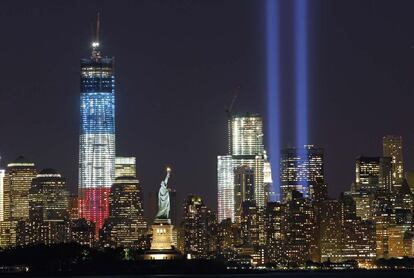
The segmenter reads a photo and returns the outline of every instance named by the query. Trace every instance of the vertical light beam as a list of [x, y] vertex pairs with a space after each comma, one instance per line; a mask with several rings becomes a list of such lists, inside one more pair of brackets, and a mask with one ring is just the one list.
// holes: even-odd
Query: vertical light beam
[[296, 92], [296, 137], [297, 147], [302, 147], [307, 144], [308, 137], [307, 114], [307, 99], [308, 95], [307, 88], [307, 34], [306, 26], [307, 22], [307, 0], [295, 0], [295, 78], [296, 84], [295, 88]]
[[280, 121], [279, 113], [280, 115], [280, 70], [279, 66], [280, 62], [279, 48], [279, 21], [278, 16], [279, 4], [279, 0], [266, 0], [265, 8], [266, 24], [266, 60], [267, 107], [267, 128], [269, 147], [269, 158], [271, 165], [272, 177], [273, 183], [271, 191], [275, 192], [275, 196], [271, 196], [271, 201], [278, 201], [280, 198]]
[[[298, 156], [302, 157], [302, 159], [308, 156], [307, 149], [303, 147], [308, 144], [308, 113], [307, 109], [308, 97], [308, 86], [307, 51], [308, 47], [307, 34], [307, 30], [306, 26], [308, 21], [307, 16], [307, 8], [308, 0], [295, 0], [294, 5], [295, 47], [294, 45], [295, 53], [295, 80], [296, 102], [296, 143], [298, 152]], [[303, 185], [308, 189], [308, 183]]]

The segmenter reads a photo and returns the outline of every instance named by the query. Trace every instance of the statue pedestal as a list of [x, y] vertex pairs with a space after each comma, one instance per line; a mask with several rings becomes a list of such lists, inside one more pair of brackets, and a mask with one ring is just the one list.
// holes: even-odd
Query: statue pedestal
[[173, 226], [170, 219], [156, 219], [152, 227], [152, 235], [153, 233], [152, 239], [151, 246], [150, 250], [146, 251], [144, 255], [144, 260], [170, 260], [181, 259], [181, 255], [173, 246], [173, 240], [172, 236], [173, 232]]
[[170, 219], [156, 219], [153, 224], [152, 227], [152, 231], [153, 233], [151, 245], [151, 250], [169, 250], [173, 249], [172, 247], [173, 243], [172, 236], [173, 225], [171, 225], [171, 223]]

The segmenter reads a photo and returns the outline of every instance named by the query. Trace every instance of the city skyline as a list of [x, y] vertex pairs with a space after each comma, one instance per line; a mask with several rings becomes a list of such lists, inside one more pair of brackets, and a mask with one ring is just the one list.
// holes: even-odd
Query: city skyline
[[[102, 48], [104, 52], [117, 57], [117, 89], [120, 107], [116, 111], [117, 133], [117, 154], [125, 156], [133, 155], [137, 157], [137, 173], [145, 192], [157, 189], [159, 176], [165, 165], [172, 165], [176, 173], [171, 181], [174, 188], [186, 194], [194, 193], [201, 196], [209, 207], [216, 208], [216, 155], [226, 153], [225, 137], [227, 116], [224, 107], [232, 100], [234, 88], [240, 85], [240, 94], [235, 104], [234, 111], [259, 113], [266, 119], [264, 104], [265, 95], [260, 74], [263, 70], [262, 43], [255, 33], [263, 27], [258, 16], [263, 10], [260, 4], [234, 5], [231, 1], [218, 12], [216, 3], [162, 3], [122, 4], [111, 13], [109, 1], [102, 3], [99, 10], [102, 14]], [[330, 195], [335, 198], [341, 191], [348, 190], [353, 180], [355, 158], [360, 155], [381, 156], [382, 137], [388, 134], [402, 135], [405, 143], [404, 165], [407, 170], [412, 170], [414, 157], [409, 154], [414, 138], [410, 133], [409, 126], [399, 119], [409, 116], [410, 95], [402, 93], [413, 87], [409, 77], [414, 61], [402, 61], [403, 53], [412, 58], [411, 46], [414, 39], [409, 35], [409, 19], [405, 13], [380, 25], [388, 36], [394, 35], [394, 44], [386, 41], [371, 49], [373, 57], [378, 57], [388, 49], [402, 49], [402, 53], [395, 53], [382, 59], [377, 70], [373, 68], [374, 62], [362, 57], [365, 47], [380, 41], [378, 27], [363, 25], [366, 30], [374, 30], [370, 43], [364, 40], [351, 23], [349, 27], [338, 9], [351, 7], [341, 2], [333, 4], [318, 0], [311, 11], [314, 26], [324, 20], [331, 22], [333, 13], [340, 18], [334, 27], [324, 26], [310, 38], [316, 44], [316, 37], [328, 34], [340, 38], [336, 41], [323, 37], [319, 54], [312, 45], [310, 51], [323, 60], [310, 79], [319, 86], [311, 85], [310, 122], [310, 144], [325, 149], [326, 181]], [[29, 34], [24, 38], [30, 42], [30, 54], [19, 50], [23, 42], [9, 30], [0, 29], [17, 47], [11, 50], [9, 43], [1, 48], [14, 60], [5, 59], [4, 88], [1, 92], [5, 104], [0, 113], [6, 132], [0, 143], [3, 168], [21, 154], [38, 165], [38, 170], [50, 167], [55, 168], [66, 177], [72, 193], [77, 187], [77, 143], [79, 114], [78, 61], [89, 54], [90, 32], [88, 26], [93, 22], [97, 8], [91, 2], [79, 15], [79, 23], [68, 25], [69, 13], [65, 4], [45, 3], [44, 7], [33, 9], [29, 6], [21, 11], [11, 2], [1, 3], [6, 18], [32, 20], [33, 26], [16, 25], [14, 31], [19, 33], [36, 30], [39, 40]], [[358, 44], [348, 44], [348, 52], [344, 52], [344, 57], [355, 53], [365, 68], [373, 71], [359, 83], [361, 88], [349, 85], [343, 86], [348, 80], [325, 71], [331, 66], [325, 60], [333, 55], [327, 48], [340, 49], [339, 43], [343, 37], [333, 30], [335, 26], [343, 26], [346, 36], [356, 36]], [[200, 18], [192, 27], [186, 25], [186, 19], [194, 19], [192, 14], [203, 15], [203, 9], [216, 13], [218, 20], [212, 28], [218, 32], [222, 28], [233, 34], [227, 40], [221, 34], [201, 33], [195, 29], [208, 30]], [[143, 11], [160, 12], [159, 18], [166, 17], [157, 25], [147, 30], [132, 19], [121, 19], [120, 15], [130, 7], [136, 7], [140, 14], [138, 23], [155, 22], [144, 15]], [[366, 16], [376, 21], [385, 11], [384, 1], [374, 5], [363, 4], [356, 18], [359, 23], [365, 22]], [[380, 85], [405, 99], [398, 111], [387, 106], [386, 89], [377, 89]], [[295, 144], [292, 130], [286, 127], [290, 121], [285, 119], [282, 123], [284, 134], [282, 147]], [[359, 95], [361, 104], [355, 103], [355, 109], [341, 110], [336, 102], [350, 102], [353, 95]], [[166, 48], [159, 46], [175, 35], [183, 38], [187, 31], [191, 34], [184, 42], [174, 42]], [[179, 15], [185, 16], [168, 29], [174, 34], [165, 37], [165, 22]], [[177, 49], [184, 44], [202, 48], [186, 54]], [[191, 157], [196, 151], [199, 163], [194, 164], [187, 161], [185, 153]], [[285, 77], [283, 82], [287, 88], [284, 97], [288, 99], [293, 93]], [[17, 80], [19, 74], [27, 75], [27, 83], [21, 85]], [[363, 104], [370, 100], [375, 92], [376, 100], [372, 108]], [[355, 112], [360, 113], [361, 124], [348, 126], [356, 119]], [[355, 92], [346, 97], [344, 93], [331, 93], [354, 88]], [[199, 41], [207, 43], [214, 54], [208, 54]], [[347, 75], [350, 80], [360, 80], [357, 69], [355, 74]], [[282, 33], [288, 33], [291, 28], [285, 21]], [[169, 57], [173, 52], [186, 59], [181, 60]], [[47, 9], [57, 11], [41, 19]], [[338, 58], [338, 65], [348, 65], [344, 58]], [[224, 43], [219, 46], [212, 42], [213, 37]], [[409, 10], [409, 2], [406, 7], [398, 6], [398, 11]], [[123, 27], [127, 27], [129, 35], [121, 35]], [[43, 62], [50, 54], [54, 63]], [[388, 74], [392, 76], [381, 80], [374, 78]], [[31, 67], [32, 63], [40, 66], [35, 73]], [[287, 100], [285, 109], [291, 109], [293, 104]], [[155, 84], [161, 80], [166, 80], [164, 87]], [[71, 11], [79, 8], [81, 2], [76, 2]], [[332, 131], [338, 122], [343, 129]], [[370, 115], [377, 109], [387, 112]], [[314, 19], [319, 12], [322, 16], [321, 21]], [[231, 10], [235, 5], [242, 15]], [[245, 45], [234, 53], [237, 45]], [[63, 33], [54, 32], [54, 28], [61, 29]], [[228, 15], [236, 16], [231, 23]], [[341, 74], [351, 69], [349, 64]], [[398, 26], [399, 34], [392, 33]], [[284, 9], [291, 9], [285, 2]], [[140, 33], [145, 39], [138, 40]], [[247, 30], [244, 35], [239, 29]], [[250, 74], [253, 69], [259, 73]], [[317, 76], [333, 77], [324, 79]], [[166, 15], [172, 9], [172, 15]], [[156, 66], [147, 66], [154, 62]]]

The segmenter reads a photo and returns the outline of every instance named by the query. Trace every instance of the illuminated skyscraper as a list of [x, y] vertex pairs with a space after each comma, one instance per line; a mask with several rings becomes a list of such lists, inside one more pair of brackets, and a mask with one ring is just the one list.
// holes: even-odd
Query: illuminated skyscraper
[[143, 198], [142, 189], [136, 177], [132, 176], [125, 176], [121, 177], [117, 177], [111, 188], [110, 196], [109, 200], [110, 204], [110, 212], [109, 216], [106, 220], [101, 232], [101, 237], [105, 245], [115, 247], [121, 246], [128, 247], [143, 247], [142, 244], [145, 240], [145, 235], [147, 228], [147, 224], [143, 216]]
[[29, 216], [29, 191], [31, 187], [32, 179], [36, 177], [37, 171], [34, 163], [26, 161], [24, 157], [21, 156], [16, 159], [16, 161], [7, 165], [7, 172], [4, 181], [4, 197], [3, 201], [4, 209], [4, 220], [11, 220], [16, 221], [23, 220], [27, 220]]
[[216, 230], [217, 229], [216, 222], [216, 215], [208, 208], [204, 204], [200, 196], [189, 195], [184, 204], [183, 222], [182, 223], [184, 245], [182, 250], [185, 256], [189, 258], [204, 258], [204, 259], [208, 258], [214, 254], [216, 247], [216, 237], [217, 239]]
[[371, 157], [359, 156], [356, 161], [356, 171], [355, 169], [356, 177], [355, 183], [356, 187], [356, 191], [360, 190], [373, 193], [380, 189], [391, 190], [392, 180], [392, 170], [391, 157]]
[[287, 197], [292, 190], [300, 191], [305, 198], [309, 197], [314, 200], [319, 201], [326, 199], [327, 195], [327, 190], [324, 181], [324, 156], [323, 149], [315, 147], [311, 145], [305, 145], [302, 149], [294, 148], [288, 148], [281, 151], [281, 186], [282, 200], [286, 200]]
[[120, 177], [124, 177], [128, 176], [132, 177], [136, 177], [136, 158], [134, 157], [115, 157], [115, 178]]
[[17, 243], [21, 245], [26, 244], [37, 244], [41, 243], [46, 244], [54, 244], [69, 241], [70, 236], [69, 231], [69, 193], [66, 187], [66, 180], [58, 173], [52, 169], [44, 169], [33, 179], [29, 193], [29, 220], [19, 222], [18, 235]]
[[403, 140], [401, 136], [389, 135], [383, 137], [383, 157], [391, 157], [392, 169], [392, 183], [393, 185], [397, 184], [401, 184], [404, 176], [403, 153]]
[[225, 219], [230, 218], [233, 222], [234, 218], [234, 177], [232, 157], [229, 155], [225, 156], [218, 156], [217, 172], [218, 176], [218, 221], [220, 222]]
[[235, 222], [240, 223], [241, 219], [242, 210], [243, 210], [242, 204], [246, 201], [254, 201], [254, 171], [252, 168], [245, 166], [239, 166], [234, 171], [235, 174], [234, 179], [235, 183], [234, 184], [234, 200], [235, 206], [234, 210], [235, 216]]
[[234, 196], [235, 176], [234, 171], [239, 167], [248, 167], [253, 170], [254, 184], [254, 199], [259, 207], [263, 207], [266, 205], [268, 196], [264, 180], [266, 175], [266, 182], [271, 181], [271, 175], [263, 143], [263, 122], [261, 117], [255, 114], [247, 114], [245, 115], [235, 115], [229, 118], [228, 127], [229, 140], [228, 151], [228, 155], [224, 156], [218, 156], [218, 220], [221, 221], [227, 218], [231, 218], [234, 222]]
[[[92, 43], [92, 54], [90, 58], [81, 60], [80, 113], [80, 125], [79, 168], [79, 203], [80, 217], [96, 223], [96, 229], [100, 229], [105, 219], [108, 215], [108, 199], [111, 186], [113, 184], [115, 172], [115, 88], [114, 65], [114, 58], [106, 57], [102, 57], [100, 50], [98, 35]], [[99, 28], [99, 19], [97, 26]]]
[[0, 170], [0, 221], [4, 221], [4, 184], [5, 170], [1, 169]]

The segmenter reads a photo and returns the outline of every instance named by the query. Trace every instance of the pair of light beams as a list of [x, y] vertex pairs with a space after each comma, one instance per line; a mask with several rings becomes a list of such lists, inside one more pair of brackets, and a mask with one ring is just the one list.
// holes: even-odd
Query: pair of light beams
[[[266, 0], [265, 10], [266, 26], [266, 61], [267, 93], [267, 109], [268, 117], [267, 124], [268, 126], [269, 156], [272, 168], [273, 184], [273, 190], [276, 195], [272, 197], [273, 201], [278, 201], [280, 197], [280, 173], [281, 125], [281, 109], [280, 105], [281, 87], [281, 49], [280, 44], [281, 38], [280, 25], [280, 17], [281, 13], [280, 4], [281, 0]], [[308, 144], [308, 127], [307, 114], [308, 90], [307, 54], [308, 45], [307, 34], [307, 10], [308, 0], [294, 0], [294, 37], [294, 70], [296, 117], [296, 145], [298, 150], [302, 149], [304, 145]]]

